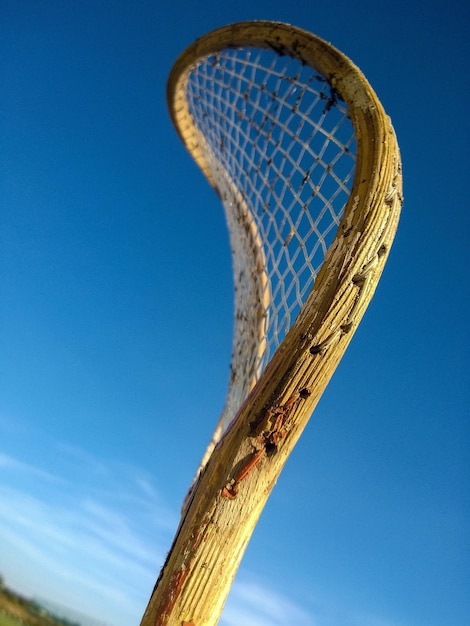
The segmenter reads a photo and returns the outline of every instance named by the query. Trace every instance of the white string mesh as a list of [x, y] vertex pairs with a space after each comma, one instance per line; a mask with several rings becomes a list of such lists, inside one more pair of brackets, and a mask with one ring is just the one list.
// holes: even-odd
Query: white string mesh
[[243, 48], [225, 50], [202, 59], [192, 69], [189, 75], [186, 94], [190, 113], [205, 142], [201, 147], [225, 209], [232, 247], [235, 290], [235, 323], [230, 382], [226, 406], [213, 445], [227, 428], [252, 387], [295, 320], [312, 287], [326, 251], [333, 240], [351, 190], [355, 165], [355, 145], [354, 132], [344, 104], [324, 77], [301, 62], [268, 49]]

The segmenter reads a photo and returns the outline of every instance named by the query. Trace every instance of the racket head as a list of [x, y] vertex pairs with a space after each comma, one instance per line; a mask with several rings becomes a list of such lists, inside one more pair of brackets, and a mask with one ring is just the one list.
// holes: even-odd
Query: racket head
[[[234, 420], [239, 409], [268, 366], [275, 351], [282, 345], [285, 353], [290, 352], [288, 335], [302, 334], [311, 337], [311, 354], [323, 355], [337, 341], [343, 344], [342, 354], [374, 292], [396, 230], [402, 199], [400, 156], [394, 132], [389, 119], [371, 86], [354, 63], [329, 43], [304, 30], [278, 22], [257, 21], [234, 24], [220, 28], [197, 40], [178, 58], [169, 76], [167, 92], [170, 115], [184, 144], [224, 203], [233, 251], [235, 291], [235, 323], [230, 382], [225, 409], [200, 469], [204, 466], [212, 450]], [[242, 174], [248, 169], [257, 169], [256, 159], [245, 161], [236, 140], [245, 137], [244, 152], [256, 145], [256, 138], [271, 146], [271, 154], [265, 152], [262, 178], [266, 189], [275, 158], [290, 159], [289, 147], [277, 150], [276, 123], [289, 138], [297, 137], [297, 145], [310, 148], [312, 143], [286, 121], [286, 109], [297, 106], [297, 95], [285, 96], [290, 84], [303, 91], [304, 108], [299, 119], [306, 119], [312, 96], [307, 94], [314, 83], [318, 102], [312, 112], [328, 121], [312, 120], [321, 130], [322, 141], [330, 132], [332, 145], [339, 144], [343, 162], [351, 158], [354, 162], [353, 173], [341, 164], [341, 174], [335, 174], [341, 198], [327, 203], [334, 228], [328, 226], [326, 234], [320, 231], [314, 218], [312, 230], [316, 240], [300, 237], [291, 218], [291, 207], [299, 214], [308, 210], [304, 190], [318, 201], [317, 183], [312, 176], [321, 147], [313, 149], [309, 164], [296, 162], [288, 186], [294, 200], [277, 221], [275, 236], [269, 234], [263, 215], [268, 200], [286, 200], [285, 192], [259, 192], [259, 185]], [[338, 164], [336, 153], [322, 159], [321, 170], [326, 188]], [[294, 264], [298, 249], [308, 257], [303, 266], [311, 276], [301, 282]], [[286, 293], [296, 281], [298, 295], [292, 305]], [[242, 66], [255, 77], [247, 82], [238, 69]], [[270, 105], [276, 98], [282, 100], [283, 114]], [[269, 137], [259, 113], [260, 109], [271, 126]], [[220, 126], [220, 117], [230, 118], [230, 128]], [[230, 169], [233, 158], [238, 159], [237, 172]], [[292, 270], [287, 276], [281, 264], [290, 265]], [[308, 250], [309, 246], [317, 256], [314, 263]], [[279, 304], [275, 302], [275, 293], [282, 293]], [[337, 112], [347, 123], [337, 123]], [[278, 76], [269, 84], [269, 72]], [[225, 82], [216, 76], [225, 71]], [[251, 125], [251, 130], [243, 130], [243, 123]], [[248, 117], [246, 108], [251, 102], [252, 108]], [[284, 70], [283, 89], [279, 77]]]

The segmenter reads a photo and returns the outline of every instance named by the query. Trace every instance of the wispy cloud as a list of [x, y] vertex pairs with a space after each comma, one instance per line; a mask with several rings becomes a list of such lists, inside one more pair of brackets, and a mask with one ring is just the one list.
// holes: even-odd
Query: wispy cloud
[[[54, 448], [54, 467], [35, 465], [17, 455], [0, 453], [0, 467], [4, 469], [0, 477], [0, 569], [10, 583], [8, 572], [25, 586], [22, 591], [54, 600], [95, 617], [113, 626], [126, 626], [138, 624], [179, 519], [179, 512], [166, 504], [155, 482], [150, 475], [138, 467], [99, 459], [77, 447], [49, 442]], [[256, 577], [243, 569], [235, 582], [220, 621], [221, 626], [393, 626], [400, 625], [384, 618], [347, 609], [335, 599], [306, 598], [301, 604], [274, 588], [270, 581]]]
[[266, 585], [252, 580], [237, 580], [234, 586], [220, 622], [221, 626], [268, 626], [316, 626], [317, 622], [302, 608], [294, 603], [281, 593], [276, 593]]
[[[150, 476], [138, 468], [104, 461], [74, 447], [58, 445], [55, 450], [55, 471], [28, 463], [19, 457], [4, 453], [0, 454], [0, 466], [8, 471], [1, 474], [0, 486], [0, 569], [7, 568], [18, 581], [30, 588], [23, 591], [61, 601], [78, 610], [90, 613], [116, 626], [138, 622], [178, 521], [179, 513], [166, 506]], [[153, 534], [149, 542], [150, 528]]]
[[19, 460], [9, 455], [0, 452], [0, 467], [4, 470], [11, 470], [14, 472], [18, 472], [25, 475], [30, 475], [39, 479], [55, 482], [61, 479], [58, 476], [46, 471], [45, 470]]
[[[116, 626], [138, 623], [178, 522], [178, 513], [165, 505], [152, 478], [136, 467], [103, 461], [76, 447], [61, 444], [56, 446], [57, 462], [61, 469], [60, 476], [12, 456], [0, 455], [0, 464], [19, 474], [27, 473], [33, 480], [26, 486], [0, 484], [0, 538], [24, 565], [42, 574], [35, 582], [34, 593], [67, 603], [73, 608], [89, 613]], [[314, 620], [303, 610], [281, 594], [277, 594], [258, 581], [237, 580], [221, 620], [221, 626], [282, 626], [316, 626]], [[148, 540], [150, 528], [153, 540]], [[75, 480], [79, 473], [83, 480]], [[103, 607], [114, 607], [112, 612]]]
[[227, 602], [224, 612], [220, 621], [220, 626], [375, 626], [404, 626], [403, 623], [378, 614], [358, 609], [339, 597], [332, 597], [318, 590], [311, 594], [301, 603], [295, 602], [284, 593], [273, 588], [268, 581], [245, 572], [241, 577], [237, 578]]

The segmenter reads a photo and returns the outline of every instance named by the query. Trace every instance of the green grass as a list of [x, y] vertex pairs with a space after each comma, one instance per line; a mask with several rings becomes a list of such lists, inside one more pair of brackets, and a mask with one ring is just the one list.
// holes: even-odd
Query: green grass
[[8, 615], [1, 613], [0, 614], [0, 626], [22, 626], [22, 623], [14, 618]]

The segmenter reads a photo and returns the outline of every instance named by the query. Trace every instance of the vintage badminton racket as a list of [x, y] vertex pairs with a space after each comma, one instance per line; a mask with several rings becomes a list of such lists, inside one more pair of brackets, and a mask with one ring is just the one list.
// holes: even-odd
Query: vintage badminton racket
[[225, 409], [184, 505], [181, 522], [143, 618], [141, 626], [209, 626], [217, 623], [243, 554], [261, 512], [283, 466], [341, 358], [375, 290], [396, 230], [402, 201], [400, 156], [393, 128], [379, 100], [358, 68], [333, 46], [303, 30], [274, 22], [246, 22], [221, 28], [194, 42], [177, 60], [168, 79], [169, 110], [179, 136], [223, 202], [232, 246], [235, 295], [235, 322], [231, 372]]

